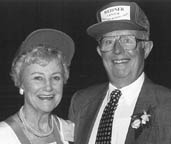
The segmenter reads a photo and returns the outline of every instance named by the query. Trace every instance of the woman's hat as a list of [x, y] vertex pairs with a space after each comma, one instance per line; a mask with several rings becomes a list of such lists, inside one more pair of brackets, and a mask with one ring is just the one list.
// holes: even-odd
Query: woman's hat
[[61, 31], [55, 29], [51, 29], [47, 28], [45, 29], [39, 29], [34, 31], [28, 35], [24, 41], [23, 41], [17, 54], [18, 56], [28, 52], [29, 51], [30, 51], [37, 46], [42, 45], [47, 45], [62, 52], [65, 57], [67, 64], [70, 65], [72, 58], [74, 54], [75, 49], [74, 48], [74, 43], [70, 36], [69, 36], [65, 33]]

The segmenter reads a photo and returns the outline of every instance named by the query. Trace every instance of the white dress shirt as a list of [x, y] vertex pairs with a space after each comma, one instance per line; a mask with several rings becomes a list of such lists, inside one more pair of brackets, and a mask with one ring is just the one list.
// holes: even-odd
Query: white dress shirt
[[[119, 100], [118, 105], [116, 110], [115, 110], [113, 123], [112, 130], [112, 135], [111, 144], [124, 144], [126, 139], [126, 137], [130, 123], [131, 117], [133, 113], [135, 106], [138, 97], [144, 81], [144, 73], [142, 73], [138, 79], [129, 85], [120, 89], [122, 94]], [[96, 118], [89, 141], [89, 144], [95, 144], [96, 137], [99, 124], [103, 111], [110, 98], [110, 93], [117, 88], [110, 83], [109, 84], [109, 88], [103, 101], [100, 109]]]

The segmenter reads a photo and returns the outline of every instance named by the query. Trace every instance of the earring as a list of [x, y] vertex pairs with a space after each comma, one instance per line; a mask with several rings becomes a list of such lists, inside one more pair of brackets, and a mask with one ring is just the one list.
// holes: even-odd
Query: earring
[[20, 95], [23, 95], [24, 93], [24, 91], [21, 87], [19, 90]]

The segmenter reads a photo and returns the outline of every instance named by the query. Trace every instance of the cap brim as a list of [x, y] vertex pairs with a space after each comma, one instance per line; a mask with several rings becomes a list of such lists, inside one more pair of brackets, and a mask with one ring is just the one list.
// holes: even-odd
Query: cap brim
[[51, 46], [51, 47], [56, 49], [62, 52], [66, 59], [68, 65], [70, 65], [71, 60], [73, 56], [75, 50], [74, 49], [74, 43], [72, 39], [66, 34], [62, 32], [55, 29], [40, 29], [38, 30], [37, 30], [28, 35], [27, 37], [22, 44], [19, 51], [21, 55], [22, 54], [25, 53], [33, 49], [33, 47], [40, 45], [46, 45]]
[[142, 27], [141, 26], [134, 24], [136, 23], [132, 23], [129, 21], [125, 21], [121, 20], [123, 21], [108, 21], [95, 24], [87, 28], [87, 31], [88, 35], [89, 35], [95, 38], [96, 39], [97, 39], [102, 36], [102, 35], [107, 33], [110, 32], [120, 30], [132, 30], [147, 31]]

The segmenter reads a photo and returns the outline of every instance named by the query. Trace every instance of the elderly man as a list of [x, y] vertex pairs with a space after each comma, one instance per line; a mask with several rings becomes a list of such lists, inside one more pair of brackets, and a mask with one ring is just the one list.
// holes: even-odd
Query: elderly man
[[112, 2], [101, 8], [97, 13], [97, 18], [98, 22], [87, 29], [88, 34], [93, 37], [98, 41], [97, 51], [100, 56], [101, 57], [109, 79], [109, 82], [90, 87], [86, 89], [76, 92], [72, 99], [70, 109], [69, 117], [76, 124], [75, 135], [75, 144], [171, 144], [171, 91], [164, 87], [153, 83], [144, 73], [144, 64], [153, 47], [153, 43], [150, 39], [150, 25], [148, 19], [142, 9], [134, 2]]

